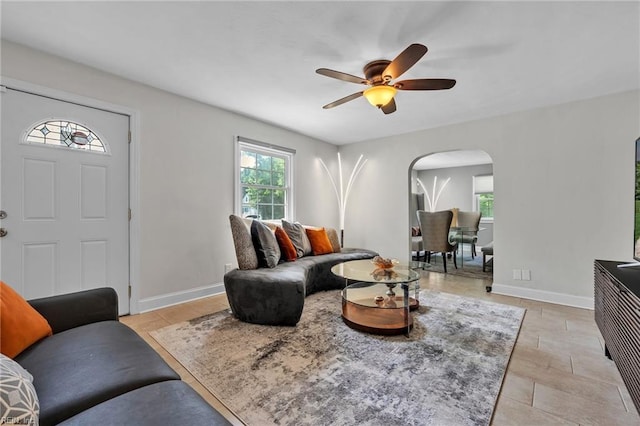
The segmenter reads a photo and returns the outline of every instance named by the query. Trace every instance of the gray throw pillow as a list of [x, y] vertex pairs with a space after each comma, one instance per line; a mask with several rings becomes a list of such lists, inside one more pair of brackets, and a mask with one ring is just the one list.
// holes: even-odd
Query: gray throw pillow
[[296, 226], [298, 226], [302, 228], [302, 241], [303, 245], [304, 255], [310, 255], [313, 253], [312, 246], [305, 229], [304, 226], [297, 222], [296, 221]]
[[264, 224], [259, 221], [254, 220], [251, 225], [251, 235], [257, 256], [259, 266], [264, 267], [272, 268], [276, 267], [280, 260], [281, 252], [274, 233]]
[[282, 224], [283, 228], [289, 237], [293, 244], [296, 250], [298, 259], [299, 258], [312, 253], [312, 249], [311, 244], [306, 233], [306, 231], [302, 225], [298, 223], [292, 223], [282, 219]]
[[2, 354], [0, 354], [0, 417], [2, 424], [9, 423], [15, 424], [34, 425], [39, 425], [39, 401], [33, 383], [33, 376], [23, 368], [18, 363]]
[[326, 228], [326, 232], [333, 249], [333, 253], [337, 253], [341, 252], [341, 249], [339, 237], [337, 231], [333, 228]]
[[235, 215], [230, 215], [229, 217], [239, 270], [258, 269], [258, 260], [250, 232], [251, 220], [242, 218]]

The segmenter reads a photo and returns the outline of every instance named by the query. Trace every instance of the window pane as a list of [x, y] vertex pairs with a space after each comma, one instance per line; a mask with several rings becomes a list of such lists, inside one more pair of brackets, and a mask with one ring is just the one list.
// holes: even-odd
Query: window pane
[[247, 168], [242, 168], [241, 171], [241, 177], [240, 179], [241, 183], [246, 184], [255, 184], [256, 182], [256, 170]]
[[285, 161], [283, 158], [273, 157], [272, 162], [272, 170], [275, 171], [284, 173], [285, 167]]
[[273, 219], [281, 219], [285, 218], [285, 206], [281, 205], [274, 205], [273, 208]]
[[272, 202], [272, 190], [266, 189], [260, 189], [262, 190], [258, 190], [258, 203], [263, 204], [271, 204]]
[[242, 204], [247, 204], [256, 205], [258, 202], [258, 198], [257, 189], [249, 187], [243, 187], [242, 190]]
[[257, 170], [256, 173], [256, 177], [255, 184], [260, 185], [270, 186], [271, 184], [271, 172], [267, 171]]
[[284, 172], [274, 172], [272, 176], [272, 185], [275, 186], [280, 187], [284, 187], [285, 185], [285, 177]]
[[260, 219], [264, 220], [268, 220], [273, 219], [273, 215], [272, 213], [273, 207], [270, 205], [259, 205], [258, 208], [258, 213], [260, 217]]
[[77, 123], [70, 121], [56, 120], [39, 123], [28, 132], [22, 143], [33, 144], [42, 144], [50, 146], [87, 151], [95, 153], [108, 153], [106, 146], [93, 131]]
[[269, 156], [258, 154], [257, 157], [257, 168], [260, 170], [266, 170], [270, 171], [271, 169], [271, 156]]
[[243, 204], [242, 209], [242, 217], [256, 216], [257, 218], [258, 214], [258, 211], [256, 206], [244, 206]]
[[285, 191], [283, 190], [273, 190], [273, 203], [276, 204], [285, 204]]
[[489, 218], [493, 218], [493, 211], [494, 197], [492, 193], [485, 194], [478, 194], [479, 202], [479, 209], [482, 214], [482, 217]]
[[256, 168], [256, 154], [248, 151], [242, 151], [241, 154], [241, 167], [254, 168]]

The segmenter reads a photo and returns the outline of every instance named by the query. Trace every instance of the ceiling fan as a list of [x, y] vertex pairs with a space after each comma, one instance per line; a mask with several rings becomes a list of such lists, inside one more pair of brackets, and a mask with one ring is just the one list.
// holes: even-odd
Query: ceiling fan
[[396, 111], [396, 104], [394, 98], [397, 90], [439, 90], [450, 89], [456, 84], [456, 80], [450, 79], [416, 79], [404, 80], [391, 83], [410, 68], [427, 53], [427, 47], [420, 44], [411, 44], [392, 61], [386, 60], [377, 60], [370, 62], [363, 67], [364, 78], [325, 68], [316, 69], [316, 73], [329, 77], [349, 82], [371, 86], [367, 89], [352, 94], [323, 106], [324, 109], [332, 108], [363, 96], [373, 105], [382, 110], [386, 115]]

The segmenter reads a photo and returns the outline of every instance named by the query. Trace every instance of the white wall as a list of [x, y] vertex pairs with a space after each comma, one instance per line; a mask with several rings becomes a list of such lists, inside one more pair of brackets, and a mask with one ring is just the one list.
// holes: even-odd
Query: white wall
[[[495, 246], [494, 291], [537, 299], [582, 306], [593, 306], [593, 259], [631, 260], [633, 235], [634, 143], [640, 134], [640, 91], [633, 91], [561, 105], [344, 146], [339, 149], [346, 156], [363, 153], [369, 160], [352, 197], [353, 207], [347, 214], [345, 227], [349, 245], [368, 247], [388, 256], [406, 259], [409, 253], [408, 218], [411, 167], [414, 160], [427, 154], [455, 149], [478, 149], [486, 151], [493, 159], [495, 206]], [[512, 269], [531, 269], [531, 281], [512, 280]]]
[[227, 216], [233, 212], [234, 136], [238, 135], [296, 149], [295, 168], [296, 219], [304, 223], [338, 227], [338, 217], [335, 196], [317, 159], [321, 156], [331, 167], [335, 167], [337, 147], [293, 132], [162, 91], [3, 40], [1, 47], [1, 76], [7, 77], [135, 109], [140, 115], [139, 144], [140, 210], [132, 212], [140, 218], [140, 249], [139, 282], [132, 283], [140, 299], [139, 305], [142, 310], [180, 301], [192, 296], [220, 290], [225, 263], [237, 264]]
[[[437, 192], [447, 178], [451, 178], [443, 190], [436, 206], [437, 210], [443, 210], [456, 207], [464, 211], [473, 211], [473, 176], [491, 174], [493, 169], [491, 164], [482, 165], [461, 167], [454, 167], [437, 169], [419, 170], [417, 176], [426, 187], [431, 196], [432, 193], [434, 177], [437, 177]], [[418, 192], [423, 192], [420, 186]]]

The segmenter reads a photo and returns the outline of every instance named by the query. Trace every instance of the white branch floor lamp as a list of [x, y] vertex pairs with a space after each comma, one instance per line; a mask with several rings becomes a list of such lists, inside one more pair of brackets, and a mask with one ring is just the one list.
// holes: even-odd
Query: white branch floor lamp
[[428, 203], [427, 204], [430, 212], [436, 212], [436, 206], [442, 192], [447, 184], [451, 178], [447, 178], [436, 193], [437, 181], [437, 176], [434, 176], [432, 195], [431, 197], [426, 188], [419, 178], [416, 179], [418, 183], [422, 188], [425, 196]]
[[327, 173], [333, 186], [338, 203], [339, 210], [340, 230], [340, 243], [342, 248], [344, 245], [344, 223], [346, 207], [349, 195], [353, 187], [353, 183], [367, 161], [366, 158], [363, 162], [363, 155], [360, 155], [350, 175], [346, 188], [343, 186], [343, 173], [340, 152], [338, 155], [339, 189], [330, 171], [322, 159], [319, 159], [321, 164]]

